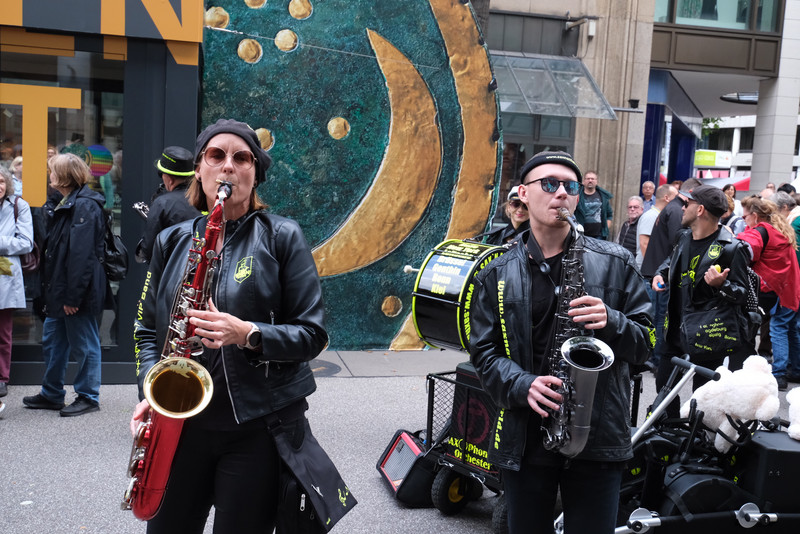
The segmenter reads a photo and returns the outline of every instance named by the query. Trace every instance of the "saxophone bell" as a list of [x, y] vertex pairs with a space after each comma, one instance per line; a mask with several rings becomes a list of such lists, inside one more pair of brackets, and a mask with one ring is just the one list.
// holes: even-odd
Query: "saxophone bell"
[[187, 357], [171, 357], [162, 359], [151, 368], [145, 377], [143, 385], [143, 392], [151, 408], [165, 417], [183, 419], [191, 417], [201, 412], [209, 403], [213, 395], [213, 382], [209, 372], [199, 363]]

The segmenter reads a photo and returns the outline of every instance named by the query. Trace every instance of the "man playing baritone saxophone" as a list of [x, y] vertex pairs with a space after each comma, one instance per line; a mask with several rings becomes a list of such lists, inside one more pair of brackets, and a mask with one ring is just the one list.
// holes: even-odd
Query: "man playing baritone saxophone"
[[[622, 471], [626, 460], [632, 458], [629, 421], [629, 364], [642, 364], [649, 358], [654, 342], [650, 303], [643, 280], [630, 253], [615, 243], [585, 237], [583, 256], [584, 289], [587, 294], [569, 302], [568, 316], [589, 335], [608, 344], [615, 352], [614, 364], [599, 373], [591, 413], [591, 428], [586, 447], [572, 459], [544, 447], [542, 426], [549, 416], [546, 409], [558, 409], [561, 396], [553, 390], [563, 383], [547, 368], [552, 346], [562, 342], [556, 331], [557, 289], [562, 282], [562, 261], [573, 243], [571, 225], [557, 217], [558, 209], [575, 210], [582, 178], [580, 169], [569, 154], [562, 152], [541, 152], [529, 160], [521, 169], [520, 199], [529, 206], [530, 228], [507, 252], [490, 263], [475, 278], [476, 297], [471, 310], [470, 356], [483, 386], [500, 409], [488, 460], [502, 469], [510, 533], [552, 533], [557, 492], [560, 486], [566, 532], [603, 534], [614, 532]], [[565, 286], [581, 282], [564, 280]]]

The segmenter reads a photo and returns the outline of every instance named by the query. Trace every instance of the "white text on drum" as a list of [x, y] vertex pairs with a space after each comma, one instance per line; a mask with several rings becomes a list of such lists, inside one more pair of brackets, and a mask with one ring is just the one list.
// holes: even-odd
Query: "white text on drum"
[[443, 295], [446, 294], [447, 285], [451, 283], [452, 278], [448, 276], [442, 276], [438, 274], [434, 273], [432, 279], [431, 293], [439, 294]]
[[456, 275], [461, 275], [461, 271], [458, 267], [441, 265], [437, 263], [433, 267], [433, 272], [445, 274]]

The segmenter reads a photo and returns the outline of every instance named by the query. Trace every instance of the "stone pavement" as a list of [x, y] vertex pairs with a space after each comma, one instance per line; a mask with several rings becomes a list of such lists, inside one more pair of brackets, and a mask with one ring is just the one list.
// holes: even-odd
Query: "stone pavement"
[[[327, 351], [313, 362], [319, 390], [309, 398], [309, 418], [316, 437], [334, 460], [360, 504], [337, 525], [335, 533], [490, 533], [494, 494], [487, 489], [481, 499], [470, 504], [459, 514], [448, 518], [435, 509], [410, 509], [397, 502], [374, 466], [397, 429], [417, 430], [424, 428], [427, 402], [425, 375], [450, 371], [467, 358], [465, 353], [450, 351], [392, 352], [386, 351], [339, 352]], [[131, 445], [128, 422], [137, 398], [135, 385], [104, 385], [101, 389], [101, 411], [78, 417], [62, 419], [56, 411], [33, 411], [22, 406], [22, 396], [38, 393], [38, 386], [12, 386], [4, 400], [7, 406], [0, 419], [0, 533], [29, 534], [93, 533], [102, 534], [144, 533], [145, 525], [118, 507], [128, 480], [125, 473]], [[641, 413], [654, 396], [652, 374], [645, 375]], [[780, 395], [786, 416], [784, 393]]]

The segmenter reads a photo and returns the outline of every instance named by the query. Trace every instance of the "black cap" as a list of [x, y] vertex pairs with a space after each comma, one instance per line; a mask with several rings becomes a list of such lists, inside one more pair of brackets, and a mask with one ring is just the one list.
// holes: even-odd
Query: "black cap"
[[728, 204], [726, 195], [717, 187], [706, 185], [702, 185], [692, 188], [691, 192], [681, 190], [681, 194], [703, 206], [708, 212], [717, 217], [721, 217], [728, 209]]
[[196, 141], [195, 162], [199, 162], [199, 156], [202, 151], [210, 139], [215, 136], [222, 133], [230, 133], [238, 136], [246, 142], [256, 158], [255, 169], [255, 175], [256, 185], [265, 181], [267, 170], [271, 164], [271, 158], [261, 146], [256, 132], [247, 124], [233, 119], [220, 119], [213, 124], [206, 127], [199, 135]]
[[176, 146], [170, 146], [163, 149], [161, 156], [155, 163], [155, 167], [162, 173], [180, 177], [188, 177], [194, 175], [194, 165], [192, 153], [188, 150], [182, 147]]
[[522, 183], [527, 174], [536, 167], [547, 164], [557, 164], [565, 166], [573, 170], [577, 176], [577, 181], [582, 183], [582, 172], [570, 154], [560, 151], [544, 151], [536, 154], [524, 164], [520, 171], [519, 179]]

